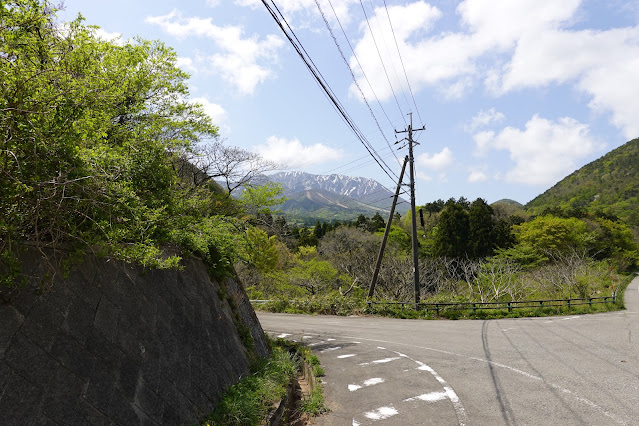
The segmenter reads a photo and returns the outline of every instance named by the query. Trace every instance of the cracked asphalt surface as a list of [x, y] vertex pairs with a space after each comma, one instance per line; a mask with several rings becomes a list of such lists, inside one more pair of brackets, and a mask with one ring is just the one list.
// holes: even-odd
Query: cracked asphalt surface
[[488, 320], [432, 321], [361, 317], [317, 316], [257, 313], [263, 328], [272, 335], [305, 342], [320, 359], [326, 373], [324, 388], [326, 402], [331, 412], [314, 420], [317, 425], [611, 425], [639, 425], [639, 276], [628, 286], [625, 297], [626, 311], [574, 316]]

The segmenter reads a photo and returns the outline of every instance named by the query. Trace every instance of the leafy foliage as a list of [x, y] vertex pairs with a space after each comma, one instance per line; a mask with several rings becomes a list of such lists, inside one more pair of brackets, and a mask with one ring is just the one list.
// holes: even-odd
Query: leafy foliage
[[630, 226], [639, 227], [639, 139], [634, 139], [576, 171], [527, 204], [526, 208], [536, 214], [541, 214], [547, 209], [557, 208], [574, 216], [581, 211], [605, 215], [611, 218], [618, 218]]
[[279, 346], [274, 346], [271, 358], [260, 363], [249, 376], [245, 377], [229, 389], [215, 409], [202, 424], [207, 426], [224, 425], [250, 426], [260, 424], [265, 420], [273, 404], [285, 396], [287, 388], [292, 378], [296, 376], [298, 367], [296, 360], [292, 359], [288, 351]]
[[[236, 259], [246, 256], [244, 231], [250, 218], [281, 202], [278, 186], [254, 187], [249, 180], [256, 172], [250, 166], [263, 165], [255, 155], [224, 146], [218, 139], [218, 131], [200, 105], [188, 102], [187, 75], [177, 67], [176, 52], [159, 42], [139, 39], [118, 43], [101, 40], [96, 34], [96, 27], [84, 26], [82, 17], [65, 24], [56, 23], [56, 8], [47, 0], [10, 0], [0, 3], [0, 113], [0, 252], [14, 252], [20, 244], [54, 248], [61, 244], [88, 247], [112, 254], [122, 259], [154, 267], [176, 267], [179, 261], [179, 250], [171, 249], [172, 255], [166, 254], [161, 247], [177, 247], [198, 254], [209, 262], [213, 270], [228, 271]], [[232, 172], [225, 175], [228, 193], [212, 182], [212, 174], [193, 164], [206, 165], [205, 153], [215, 152], [217, 172], [225, 164], [233, 164]], [[229, 192], [237, 187], [232, 178], [242, 172], [244, 193], [239, 202], [229, 198]], [[6, 266], [12, 263], [5, 255], [1, 261]], [[211, 151], [204, 148], [213, 140]]]

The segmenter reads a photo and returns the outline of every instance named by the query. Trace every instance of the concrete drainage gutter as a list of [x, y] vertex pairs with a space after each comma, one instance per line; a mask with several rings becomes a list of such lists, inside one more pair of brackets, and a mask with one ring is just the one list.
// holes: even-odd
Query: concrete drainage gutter
[[299, 399], [298, 395], [303, 398], [309, 396], [315, 389], [317, 385], [317, 380], [313, 374], [311, 365], [305, 361], [302, 364], [301, 373], [299, 376], [292, 379], [288, 386], [286, 396], [275, 405], [275, 409], [271, 413], [266, 420], [265, 424], [271, 426], [276, 426], [285, 425], [287, 418], [286, 414], [295, 411], [296, 404]]

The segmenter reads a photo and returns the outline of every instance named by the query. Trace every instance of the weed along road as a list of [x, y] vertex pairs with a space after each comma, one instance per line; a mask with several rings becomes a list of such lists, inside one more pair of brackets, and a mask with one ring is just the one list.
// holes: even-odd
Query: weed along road
[[362, 317], [315, 316], [257, 313], [263, 328], [272, 335], [306, 342], [320, 359], [325, 371], [325, 399], [331, 412], [317, 419], [318, 425], [518, 425], [639, 425], [639, 277], [628, 286], [625, 298], [627, 311], [574, 316], [488, 320], [431, 321]]

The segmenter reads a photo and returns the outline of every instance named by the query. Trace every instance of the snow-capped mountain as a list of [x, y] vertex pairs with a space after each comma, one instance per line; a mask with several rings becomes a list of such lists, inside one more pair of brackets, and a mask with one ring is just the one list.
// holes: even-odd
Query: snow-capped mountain
[[[371, 215], [378, 211], [382, 213], [389, 213], [394, 192], [383, 186], [373, 179], [361, 177], [352, 177], [338, 174], [324, 175], [317, 175], [296, 171], [291, 172], [280, 172], [267, 176], [268, 180], [282, 184], [285, 194], [291, 201], [283, 204], [281, 209], [286, 213], [287, 209], [294, 207], [290, 204], [296, 204], [298, 209], [300, 200], [306, 200], [304, 204], [309, 216], [322, 207], [337, 211], [342, 216], [351, 214], [355, 217], [361, 213]], [[409, 209], [406, 202], [397, 205], [396, 211], [403, 214]], [[312, 207], [309, 203], [312, 198]], [[400, 197], [400, 201], [405, 201]]]
[[358, 177], [352, 177], [344, 175], [335, 174], [327, 175], [317, 175], [296, 171], [291, 172], [281, 172], [267, 176], [270, 181], [282, 183], [287, 195], [313, 189], [331, 192], [342, 195], [361, 201], [365, 198], [370, 200], [393, 196], [393, 192], [383, 186], [378, 182], [370, 178]]

